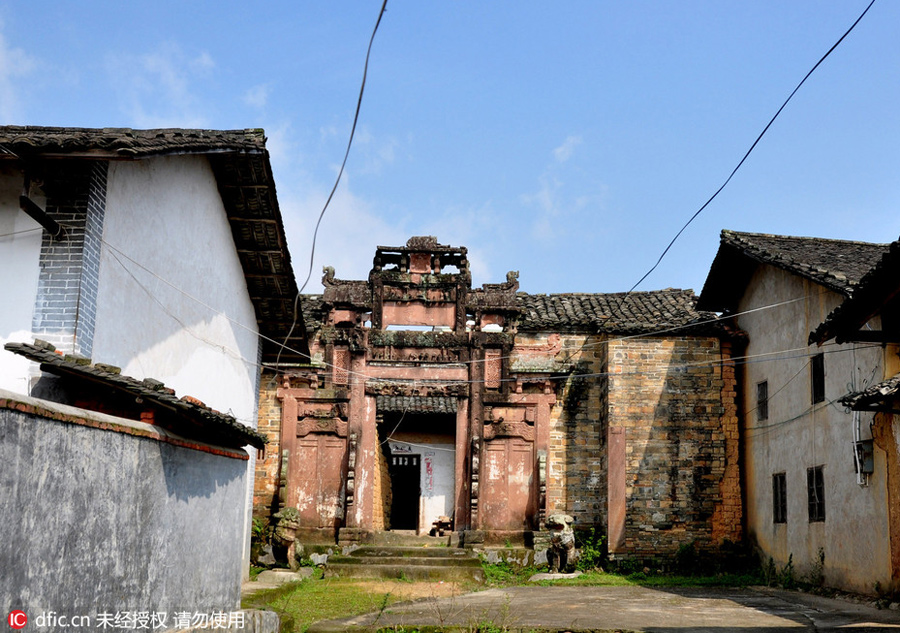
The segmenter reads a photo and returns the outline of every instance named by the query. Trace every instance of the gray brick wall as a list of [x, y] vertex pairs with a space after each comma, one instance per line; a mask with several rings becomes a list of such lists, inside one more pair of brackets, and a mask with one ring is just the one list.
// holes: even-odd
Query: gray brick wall
[[59, 161], [48, 165], [44, 183], [48, 215], [65, 227], [66, 233], [63, 238], [54, 238], [45, 232], [41, 248], [38, 290], [32, 326], [35, 335], [50, 341], [63, 351], [72, 352], [86, 356], [91, 356], [96, 312], [102, 230], [105, 212], [106, 182], [108, 163], [104, 161]]

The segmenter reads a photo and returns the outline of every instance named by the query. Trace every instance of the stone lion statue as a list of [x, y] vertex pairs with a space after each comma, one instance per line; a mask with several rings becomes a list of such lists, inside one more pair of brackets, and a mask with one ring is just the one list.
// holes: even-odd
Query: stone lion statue
[[569, 555], [575, 548], [575, 540], [572, 525], [575, 519], [571, 516], [564, 514], [554, 514], [547, 518], [546, 525], [551, 534], [550, 545], [547, 555], [551, 573], [565, 573], [568, 565]]

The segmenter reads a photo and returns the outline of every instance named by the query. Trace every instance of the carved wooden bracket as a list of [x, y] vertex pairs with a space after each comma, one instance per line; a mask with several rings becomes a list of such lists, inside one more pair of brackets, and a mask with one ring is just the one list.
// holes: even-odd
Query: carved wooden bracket
[[296, 430], [296, 437], [304, 437], [310, 434], [332, 434], [341, 437], [347, 437], [348, 429], [348, 422], [337, 418], [313, 417], [305, 417], [298, 420]]
[[462, 384], [426, 384], [418, 383], [414, 384], [390, 383], [372, 380], [366, 383], [365, 389], [366, 395], [377, 395], [411, 397], [425, 396], [468, 397], [468, 385]]
[[538, 451], [539, 504], [538, 507], [538, 525], [543, 527], [546, 517], [546, 503], [547, 481], [547, 451], [542, 449]]
[[354, 505], [355, 491], [355, 474], [357, 458], [357, 453], [358, 439], [356, 433], [350, 434], [348, 450], [348, 466], [346, 490], [345, 503], [345, 516], [350, 516], [350, 512]]
[[485, 441], [490, 441], [498, 437], [518, 437], [530, 442], [534, 442], [535, 438], [535, 430], [533, 426], [525, 422], [509, 422], [501, 420], [500, 422], [486, 424], [483, 431]]
[[478, 511], [479, 486], [480, 468], [481, 442], [481, 438], [476, 436], [472, 438], [471, 443], [472, 447], [471, 454], [471, 498], [470, 502], [471, 524], [473, 526], [477, 525]]
[[349, 405], [347, 402], [325, 403], [316, 403], [311, 402], [302, 404], [298, 408], [298, 419], [307, 417], [316, 418], [339, 418], [346, 420], [349, 415]]

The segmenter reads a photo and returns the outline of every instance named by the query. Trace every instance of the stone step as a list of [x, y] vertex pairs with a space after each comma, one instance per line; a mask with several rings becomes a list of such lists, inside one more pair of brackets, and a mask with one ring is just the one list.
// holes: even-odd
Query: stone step
[[468, 581], [480, 583], [484, 582], [484, 575], [481, 566], [459, 565], [444, 566], [440, 565], [379, 564], [373, 564], [369, 562], [351, 563], [339, 562], [333, 563], [329, 561], [324, 577], [379, 578], [389, 578], [432, 581]]
[[357, 557], [410, 557], [449, 558], [456, 559], [473, 558], [472, 553], [466, 549], [445, 547], [418, 547], [396, 546], [365, 545], [354, 550], [347, 555]]
[[377, 557], [367, 556], [358, 557], [351, 554], [350, 556], [339, 555], [328, 557], [328, 567], [337, 564], [353, 564], [377, 566], [383, 565], [390, 566], [424, 566], [447, 567], [457, 566], [462, 567], [473, 567], [481, 568], [481, 561], [475, 558], [455, 557], [456, 558], [426, 556], [422, 557], [410, 556], [381, 556]]
[[325, 576], [336, 576], [366, 578], [406, 578], [412, 580], [434, 580], [483, 582], [484, 577], [480, 559], [470, 550], [459, 548], [418, 546], [365, 545], [343, 555], [333, 555], [328, 558]]
[[450, 534], [442, 537], [425, 535], [417, 535], [415, 531], [411, 530], [393, 530], [395, 531], [379, 532], [375, 533], [371, 536], [372, 542], [367, 544], [377, 545], [417, 547], [424, 546], [439, 547], [449, 545], [450, 539]]

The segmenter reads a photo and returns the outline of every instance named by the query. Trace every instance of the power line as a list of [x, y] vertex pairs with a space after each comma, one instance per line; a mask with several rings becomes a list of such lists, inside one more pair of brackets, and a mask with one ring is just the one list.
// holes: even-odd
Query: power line
[[[246, 325], [191, 294], [142, 264], [105, 240], [101, 239], [103, 244], [166, 285], [215, 314], [221, 316], [236, 326], [251, 332], [266, 340], [282, 347], [286, 350], [301, 355], [299, 351], [259, 333], [257, 329]], [[789, 349], [778, 350], [753, 355], [721, 359], [714, 362], [706, 362], [682, 365], [684, 367], [715, 366], [728, 363], [743, 364], [780, 354], [806, 351], [808, 346]], [[804, 300], [817, 295], [809, 295], [764, 306], [759, 306], [742, 312], [721, 316], [699, 323], [701, 325], [774, 308]], [[669, 328], [653, 332], [631, 335], [599, 341], [595, 344], [586, 345], [582, 348], [638, 338], [654, 336], [669, 332], [674, 328]], [[243, 358], [243, 361], [254, 366], [278, 370], [279, 364], [261, 363]], [[377, 377], [345, 368], [340, 368], [350, 375], [366, 380]], [[472, 380], [470, 381], [438, 381], [450, 384], [481, 384], [484, 380]], [[578, 378], [597, 377], [608, 377], [610, 372], [589, 374], [577, 374]], [[382, 381], [406, 384], [408, 380], [377, 378]], [[789, 358], [808, 357], [809, 353], [807, 352], [799, 356], [776, 358], [770, 360], [785, 360]], [[568, 380], [569, 374], [563, 376], [550, 376], [550, 380]], [[326, 369], [337, 367], [331, 363], [321, 362], [321, 368]], [[459, 364], [472, 364], [485, 361], [478, 359]], [[825, 350], [826, 354], [845, 350]], [[500, 379], [504, 382], [509, 382], [515, 379]], [[638, 375], [638, 371], [627, 375]], [[825, 345], [837, 345], [832, 342]], [[120, 265], [125, 265], [117, 258]], [[159, 303], [159, 299], [153, 298]]]
[[281, 353], [297, 325], [299, 302], [301, 295], [311, 278], [314, 264], [315, 250], [318, 232], [323, 218], [338, 187], [348, 159], [359, 117], [366, 81], [369, 62], [374, 39], [387, 5], [387, 0], [384, 0], [378, 15], [376, 23], [370, 38], [365, 59], [364, 70], [357, 103], [349, 138], [343, 159], [334, 184], [318, 217], [314, 230], [311, 248], [309, 270], [307, 276], [297, 294], [294, 300], [293, 318], [292, 323], [276, 358], [276, 366], [280, 360]]
[[667, 245], [654, 265], [636, 282], [626, 294], [626, 296], [632, 292], [657, 268], [676, 241], [687, 228], [706, 208], [720, 193], [738, 171], [777, 118], [801, 87], [811, 75], [838, 46], [857, 25], [876, 1], [872, 0], [869, 4], [853, 23], [835, 43], [814, 65], [797, 85], [771, 119], [720, 187], [710, 197], [690, 218], [681, 228]]

